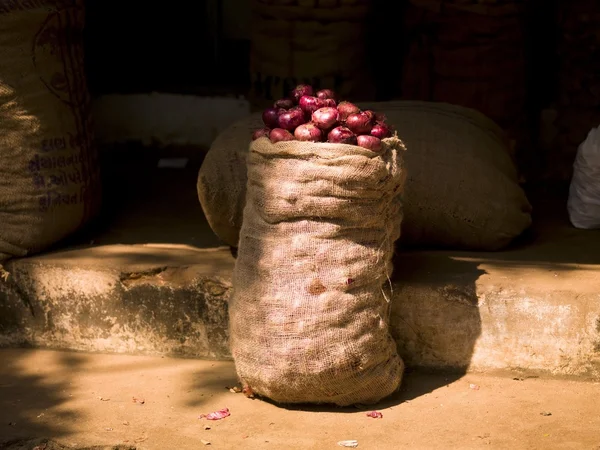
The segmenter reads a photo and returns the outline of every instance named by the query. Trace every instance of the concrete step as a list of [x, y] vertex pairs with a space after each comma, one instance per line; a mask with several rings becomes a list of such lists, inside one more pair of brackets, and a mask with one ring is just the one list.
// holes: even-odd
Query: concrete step
[[[564, 228], [561, 236], [559, 227], [545, 239], [541, 237], [537, 244], [503, 253], [485, 254], [431, 251], [414, 251], [399, 254], [395, 266], [392, 329], [402, 355], [410, 366], [482, 371], [494, 369], [510, 369], [547, 372], [557, 375], [577, 375], [600, 379], [600, 265], [590, 259], [600, 256], [599, 233], [586, 233]], [[227, 301], [231, 293], [231, 276], [234, 260], [228, 248], [202, 249], [184, 245], [102, 245], [63, 250], [9, 262], [5, 268], [10, 274], [7, 281], [0, 283], [0, 346], [29, 345], [46, 348], [156, 355], [160, 354], [228, 360]]]
[[[228, 248], [221, 247], [204, 220], [192, 188], [201, 161], [195, 148], [187, 150], [191, 163], [183, 170], [160, 170], [155, 167], [160, 154], [132, 148], [105, 154], [113, 170], [106, 173], [108, 222], [80, 235], [66, 248], [6, 263], [8, 279], [0, 282], [0, 347], [31, 346], [56, 349], [228, 359], [227, 302], [231, 294], [231, 277], [234, 261]], [[480, 371], [504, 369], [600, 379], [600, 231], [578, 231], [569, 225], [564, 213], [564, 199], [550, 198], [536, 204], [535, 227], [528, 240], [500, 253], [481, 253], [425, 250], [399, 251], [395, 264], [392, 329], [402, 355], [410, 366], [444, 369]]]

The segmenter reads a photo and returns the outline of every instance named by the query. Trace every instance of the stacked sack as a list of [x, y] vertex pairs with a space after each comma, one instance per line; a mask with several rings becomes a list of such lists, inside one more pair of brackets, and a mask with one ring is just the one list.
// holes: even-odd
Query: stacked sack
[[257, 108], [265, 107], [289, 93], [298, 83], [307, 83], [316, 87], [333, 87], [342, 97], [369, 100], [374, 99], [375, 89], [367, 58], [367, 19], [370, 9], [370, 0], [252, 0], [251, 46], [250, 65], [252, 85], [250, 96], [253, 106]]
[[555, 125], [556, 136], [547, 161], [546, 178], [558, 181], [567, 181], [571, 178], [573, 163], [578, 147], [586, 138], [591, 129], [597, 127], [600, 123], [600, 35], [597, 31], [600, 27], [600, 3], [594, 0], [560, 0], [559, 5], [559, 15], [558, 19], [559, 29], [559, 92]]
[[524, 0], [503, 1], [461, 0], [437, 1], [433, 0], [410, 0], [405, 17], [405, 33], [408, 46], [400, 89], [403, 98], [408, 99], [446, 102], [473, 108], [488, 116], [506, 130], [517, 145], [524, 146], [530, 141], [527, 129], [526, 100], [525, 28], [526, 16]]
[[59, 1], [55, 0], [26, 1], [14, 0], [0, 3], [0, 154], [0, 262], [11, 257], [25, 256], [45, 249], [66, 237], [88, 221], [98, 212], [100, 204], [100, 183], [97, 154], [93, 142], [90, 99], [85, 78], [82, 37], [85, 13], [82, 0]]

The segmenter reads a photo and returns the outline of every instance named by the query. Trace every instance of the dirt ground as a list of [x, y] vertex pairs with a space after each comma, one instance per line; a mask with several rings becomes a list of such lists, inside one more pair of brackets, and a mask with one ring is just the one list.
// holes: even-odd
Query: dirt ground
[[[0, 449], [21, 450], [57, 450], [69, 447], [92, 449], [173, 449], [182, 450], [203, 448], [242, 449], [335, 449], [342, 440], [357, 440], [359, 449], [600, 449], [600, 383], [519, 377], [515, 374], [499, 376], [472, 374], [457, 376], [414, 372], [407, 374], [401, 393], [378, 407], [383, 418], [371, 418], [361, 409], [285, 408], [228, 391], [236, 382], [233, 363], [150, 357], [88, 354], [33, 350], [0, 350], [0, 443]], [[231, 415], [219, 421], [209, 421], [199, 415], [229, 407]]]

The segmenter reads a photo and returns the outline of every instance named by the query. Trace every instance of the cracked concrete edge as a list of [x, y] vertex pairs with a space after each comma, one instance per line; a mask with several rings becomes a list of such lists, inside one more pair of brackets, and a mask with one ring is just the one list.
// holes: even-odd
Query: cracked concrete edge
[[174, 267], [156, 271], [154, 276], [125, 273], [118, 270], [56, 267], [46, 265], [12, 264], [11, 269], [12, 281], [0, 284], [0, 346], [28, 345], [39, 347], [85, 351], [156, 355], [161, 354], [217, 359], [229, 359], [227, 336], [227, 299], [231, 285], [228, 280], [196, 274], [191, 267]]
[[[0, 347], [28, 346], [85, 351], [190, 357], [223, 360], [231, 359], [228, 347], [227, 302], [232, 291], [230, 277], [209, 275], [204, 266], [189, 265], [180, 267], [158, 266], [136, 271], [106, 267], [99, 269], [27, 262], [11, 263], [9, 283], [0, 282]], [[438, 369], [474, 371], [509, 370], [600, 379], [600, 292], [577, 294], [561, 291], [500, 287], [482, 279], [473, 284], [451, 277], [436, 282], [422, 282], [406, 279], [395, 281], [391, 328], [401, 354], [409, 365]]]

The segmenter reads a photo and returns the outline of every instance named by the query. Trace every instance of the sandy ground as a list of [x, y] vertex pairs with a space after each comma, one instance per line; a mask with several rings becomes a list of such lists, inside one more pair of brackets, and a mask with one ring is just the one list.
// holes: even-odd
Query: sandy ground
[[[600, 450], [600, 384], [575, 381], [469, 374], [462, 377], [414, 372], [407, 374], [402, 392], [376, 409], [384, 414], [380, 419], [369, 418], [362, 409], [285, 408], [230, 392], [227, 388], [236, 382], [233, 363], [134, 356], [102, 355], [32, 350], [0, 350], [0, 441], [21, 440], [16, 443], [0, 444], [0, 449], [54, 450], [62, 447], [99, 448], [178, 449], [220, 448], [225, 449], [335, 449], [341, 440], [356, 440], [360, 449], [583, 449]], [[197, 416], [227, 407], [232, 415], [219, 421], [208, 421]]]

